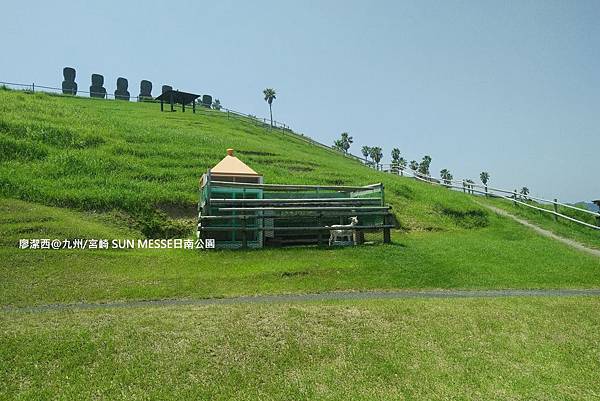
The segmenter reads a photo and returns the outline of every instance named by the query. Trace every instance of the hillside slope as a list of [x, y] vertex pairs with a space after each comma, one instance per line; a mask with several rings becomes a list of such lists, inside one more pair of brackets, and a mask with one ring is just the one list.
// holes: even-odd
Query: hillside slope
[[[199, 176], [223, 157], [226, 148], [233, 147], [240, 158], [263, 175], [267, 183], [316, 184], [364, 184], [384, 182], [386, 189], [386, 200], [392, 205], [403, 229], [434, 231], [454, 228], [459, 219], [467, 218], [458, 225], [482, 225], [485, 217], [481, 208], [467, 197], [439, 188], [431, 188], [408, 179], [401, 179], [377, 172], [336, 152], [314, 146], [296, 136], [269, 130], [240, 119], [228, 118], [226, 113], [203, 109], [196, 113], [160, 113], [158, 105], [53, 96], [42, 94], [33, 95], [10, 91], [0, 91], [0, 195], [54, 206], [103, 211], [117, 209], [127, 212], [141, 222], [146, 222], [150, 211], [161, 209], [193, 217], [198, 199], [197, 190]], [[147, 235], [161, 235], [160, 227], [145, 227]]]
[[[510, 213], [526, 220], [542, 228], [550, 231], [559, 236], [573, 240], [590, 248], [596, 249], [600, 249], [600, 231], [567, 220], [563, 218], [554, 219], [554, 215], [521, 205], [514, 205], [512, 202], [505, 199], [485, 198], [481, 197], [480, 202], [501, 208]], [[583, 212], [559, 206], [558, 211], [560, 213], [590, 224], [598, 224], [594, 216]], [[553, 210], [553, 206], [536, 202], [531, 200], [526, 202], [538, 208], [544, 208], [548, 210]]]
[[[25, 305], [46, 303], [184, 297], [215, 297], [251, 294], [311, 292], [342, 290], [418, 288], [552, 288], [600, 286], [600, 260], [538, 235], [510, 220], [495, 215], [476, 203], [475, 199], [458, 192], [375, 171], [336, 152], [314, 146], [295, 135], [269, 130], [209, 109], [196, 113], [160, 113], [157, 105], [0, 91], [0, 214], [2, 242], [0, 249], [0, 304]], [[198, 177], [222, 158], [227, 147], [234, 147], [239, 157], [264, 176], [268, 183], [343, 184], [385, 183], [386, 201], [392, 205], [400, 227], [392, 233], [392, 244], [338, 249], [301, 248], [203, 252], [179, 250], [21, 250], [16, 247], [20, 238], [125, 238], [191, 236], [194, 230]]]

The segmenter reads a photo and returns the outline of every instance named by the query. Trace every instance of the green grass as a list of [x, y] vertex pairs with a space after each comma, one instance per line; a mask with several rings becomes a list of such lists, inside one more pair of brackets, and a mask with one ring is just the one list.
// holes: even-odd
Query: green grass
[[27, 202], [11, 199], [0, 199], [0, 247], [14, 248], [22, 238], [72, 239], [85, 238], [89, 239], [108, 238], [141, 238], [139, 231], [127, 227], [128, 223], [133, 223], [124, 216], [117, 213], [74, 212], [70, 210], [44, 206]]
[[[202, 109], [199, 113], [160, 113], [156, 105], [1, 91], [0, 96], [0, 194], [6, 198], [0, 200], [0, 304], [23, 305], [46, 303], [185, 297], [215, 297], [247, 294], [407, 288], [534, 288], [589, 287], [600, 286], [600, 260], [541, 237], [509, 220], [496, 216], [462, 193], [374, 171], [336, 152], [316, 147], [293, 135], [269, 130], [215, 111]], [[222, 158], [226, 147], [235, 147], [239, 156], [273, 183], [352, 184], [385, 183], [386, 201], [392, 204], [400, 229], [393, 231], [393, 245], [337, 249], [306, 248], [205, 252], [150, 250], [116, 251], [39, 251], [15, 249], [20, 238], [78, 238], [111, 239], [192, 235], [199, 175]]]
[[[600, 259], [577, 251], [540, 236], [512, 221], [487, 214], [488, 226], [477, 229], [456, 229], [452, 231], [393, 233], [393, 244], [335, 249], [321, 249], [310, 247], [240, 251], [150, 250], [20, 250], [14, 247], [0, 249], [0, 304], [27, 305], [62, 302], [105, 301], [116, 299], [141, 299], [233, 296], [237, 295], [314, 292], [337, 290], [419, 288], [531, 288], [600, 287]], [[41, 206], [43, 219], [36, 222], [34, 216], [17, 212], [10, 208], [14, 201], [2, 201], [0, 210], [8, 210], [13, 223], [1, 225], [0, 234], [6, 241], [16, 243], [26, 227], [44, 227], [44, 233], [33, 232], [33, 238], [78, 238], [83, 231], [111, 238], [126, 238], [125, 233], [100, 222], [107, 217]], [[19, 200], [15, 209], [28, 210]], [[64, 215], [63, 222], [47, 219]]]
[[[239, 295], [387, 289], [600, 288], [600, 260], [539, 235], [509, 219], [496, 216], [465, 194], [374, 171], [335, 152], [313, 146], [297, 137], [204, 109], [197, 113], [159, 113], [157, 105], [65, 97], [0, 90], [0, 306], [171, 298], [223, 297]], [[0, 310], [0, 399], [320, 399], [503, 399], [594, 399], [600, 392], [599, 298], [577, 298], [361, 301], [294, 304], [115, 309], [34, 313]], [[192, 235], [199, 176], [223, 157], [227, 147], [234, 147], [239, 157], [265, 176], [267, 183], [330, 184], [364, 184], [384, 182], [387, 202], [391, 203], [400, 228], [392, 232], [393, 244], [333, 249], [309, 247], [231, 251], [135, 250], [18, 250], [18, 239], [117, 239]]]
[[[557, 222], [553, 215], [521, 205], [516, 206], [508, 200], [500, 199], [481, 198], [481, 200], [494, 206], [501, 208], [514, 215], [520, 217], [552, 232], [560, 236], [572, 239], [592, 248], [600, 249], [600, 230], [596, 230], [567, 220], [559, 217]], [[559, 213], [572, 217], [589, 224], [595, 225], [596, 221], [593, 215], [564, 207], [559, 206]], [[553, 206], [540, 204], [536, 202], [529, 201], [532, 205], [550, 210], [553, 210]]]
[[237, 118], [228, 118], [226, 113], [203, 109], [196, 113], [160, 113], [157, 104], [121, 102], [2, 91], [0, 97], [0, 195], [48, 205], [85, 210], [104, 211], [121, 210], [140, 223], [142, 232], [152, 236], [164, 236], [161, 224], [146, 226], [149, 215], [165, 224], [167, 220], [153, 214], [158, 209], [180, 209], [193, 216], [198, 199], [197, 189], [200, 176], [224, 157], [226, 148], [233, 147], [240, 158], [264, 176], [267, 183], [313, 184], [364, 184], [385, 182], [387, 200], [392, 204], [403, 228], [414, 230], [440, 230], [454, 227], [453, 221], [441, 212], [448, 210], [467, 212], [480, 209], [468, 197], [374, 171], [336, 152], [311, 145], [297, 136], [269, 130]]
[[191, 399], [214, 400], [521, 400], [596, 400], [600, 391], [600, 314], [600, 299], [593, 298], [482, 299], [374, 301], [161, 308], [141, 308], [92, 311], [0, 314], [0, 398], [15, 400], [47, 399], [172, 400]]

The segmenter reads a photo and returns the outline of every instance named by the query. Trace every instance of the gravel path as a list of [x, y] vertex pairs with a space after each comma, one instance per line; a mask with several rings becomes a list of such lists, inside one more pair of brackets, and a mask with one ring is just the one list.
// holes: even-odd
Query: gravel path
[[580, 243], [570, 239], [559, 236], [548, 230], [542, 228], [527, 221], [517, 217], [499, 208], [485, 204], [479, 203], [481, 206], [485, 207], [502, 216], [510, 218], [520, 223], [521, 224], [530, 228], [542, 235], [553, 239], [561, 242], [567, 245], [584, 252], [600, 257], [600, 250], [590, 248]]
[[458, 298], [495, 298], [518, 297], [561, 297], [584, 296], [600, 296], [600, 288], [596, 289], [549, 289], [529, 290], [525, 289], [485, 290], [406, 290], [384, 291], [344, 292], [330, 292], [307, 294], [273, 295], [246, 296], [227, 298], [191, 299], [173, 299], [134, 301], [126, 301], [99, 303], [55, 304], [26, 307], [1, 307], [0, 312], [37, 312], [67, 310], [80, 310], [147, 307], [211, 305], [257, 304], [306, 302], [315, 301], [359, 300], [395, 299]]

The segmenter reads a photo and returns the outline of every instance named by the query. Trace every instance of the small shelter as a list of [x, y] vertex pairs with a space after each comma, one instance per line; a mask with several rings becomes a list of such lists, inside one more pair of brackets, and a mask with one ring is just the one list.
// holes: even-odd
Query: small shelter
[[202, 239], [214, 239], [216, 248], [260, 248], [264, 246], [277, 246], [295, 244], [327, 244], [334, 225], [347, 226], [351, 218], [356, 218], [357, 223], [349, 228], [355, 235], [352, 244], [365, 243], [365, 234], [375, 234], [385, 242], [390, 242], [390, 232], [392, 217], [389, 206], [384, 203], [383, 183], [364, 186], [339, 186], [264, 184], [262, 176], [233, 155], [233, 149], [227, 149], [227, 156], [203, 175], [200, 181], [200, 192], [198, 224], [198, 237]]
[[160, 101], [161, 112], [164, 111], [164, 102], [168, 102], [171, 108], [171, 112], [175, 111], [174, 106], [176, 104], [181, 104], [182, 108], [182, 112], [185, 112], [185, 106], [191, 104], [195, 114], [196, 108], [196, 100], [200, 95], [189, 93], [170, 89], [172, 90], [166, 90], [159, 96], [155, 100]]
[[[243, 228], [262, 228], [262, 220], [258, 219], [260, 213], [256, 211], [245, 213], [221, 210], [223, 206], [231, 206], [241, 200], [261, 199], [263, 195], [263, 189], [243, 186], [237, 186], [233, 184], [262, 184], [264, 178], [236, 157], [233, 149], [229, 148], [225, 157], [206, 173], [202, 175], [200, 184], [199, 221], [198, 227], [204, 238], [214, 239], [218, 247], [228, 248], [251, 247], [262, 247], [262, 230], [247, 231]], [[202, 231], [211, 227], [211, 231]]]

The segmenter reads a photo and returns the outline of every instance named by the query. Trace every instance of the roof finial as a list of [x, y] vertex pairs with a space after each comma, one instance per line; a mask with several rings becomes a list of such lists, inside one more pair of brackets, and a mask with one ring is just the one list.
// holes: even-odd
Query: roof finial
[[229, 156], [233, 156], [234, 150], [233, 148], [228, 148], [227, 151], [227, 155]]

